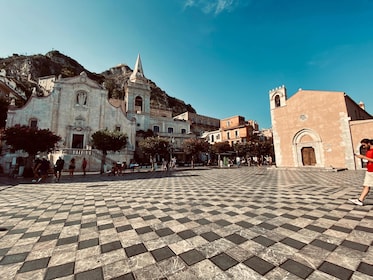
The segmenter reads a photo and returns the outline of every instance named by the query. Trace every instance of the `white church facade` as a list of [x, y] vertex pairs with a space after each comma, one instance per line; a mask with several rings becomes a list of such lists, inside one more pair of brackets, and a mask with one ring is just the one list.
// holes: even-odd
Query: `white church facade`
[[109, 166], [112, 162], [120, 161], [129, 163], [134, 157], [136, 146], [136, 131], [142, 130], [146, 131], [150, 129], [160, 136], [172, 138], [174, 145], [181, 145], [184, 138], [190, 137], [190, 123], [173, 119], [171, 111], [166, 115], [157, 111], [156, 116], [150, 106], [150, 99], [151, 91], [148, 80], [144, 77], [140, 56], [138, 56], [135, 67], [126, 85], [124, 100], [118, 100], [108, 99], [108, 90], [102, 85], [91, 79], [83, 72], [78, 76], [67, 78], [60, 78], [53, 80], [54, 85], [49, 93], [42, 96], [32, 95], [25, 105], [20, 108], [12, 107], [8, 109], [7, 126], [23, 125], [50, 130], [61, 137], [61, 141], [57, 143], [55, 152], [49, 155], [50, 159], [53, 164], [61, 154], [67, 163], [73, 156], [76, 160], [78, 171], [83, 157], [88, 159], [88, 169], [92, 171], [99, 171], [101, 156], [100, 151], [91, 150], [91, 135], [99, 130], [105, 129], [119, 131], [127, 135], [127, 146], [122, 151], [109, 153], [107, 157]]
[[[98, 166], [100, 157], [98, 154], [97, 159], [91, 158], [91, 150], [90, 143], [91, 135], [95, 132], [102, 129], [115, 130], [119, 130], [127, 135], [128, 139], [128, 143], [125, 150], [121, 155], [121, 160], [125, 161], [131, 159], [134, 153], [135, 135], [135, 122], [128, 120], [122, 109], [113, 107], [108, 100], [108, 92], [100, 85], [94, 81], [88, 78], [86, 73], [82, 72], [79, 76], [70, 78], [60, 78], [55, 81], [53, 89], [49, 95], [40, 97], [36, 96], [32, 96], [22, 108], [16, 108], [8, 110], [7, 127], [11, 127], [18, 124], [43, 129], [50, 129], [52, 132], [61, 137], [61, 141], [57, 143], [55, 157], [63, 155], [66, 163], [74, 156], [79, 163], [80, 157], [87, 157], [91, 159], [90, 165]], [[51, 162], [57, 159], [52, 157]]]

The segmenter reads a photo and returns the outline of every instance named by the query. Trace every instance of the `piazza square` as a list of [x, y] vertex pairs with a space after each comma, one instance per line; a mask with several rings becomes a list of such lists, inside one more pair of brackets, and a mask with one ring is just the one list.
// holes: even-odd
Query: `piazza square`
[[76, 175], [72, 178], [64, 173], [59, 183], [52, 182], [33, 185], [29, 179], [16, 179], [0, 178], [0, 266], [2, 279], [186, 279], [370, 279], [373, 275], [373, 198], [368, 196], [364, 206], [356, 206], [348, 202], [349, 198], [357, 197], [360, 192], [365, 170], [352, 170], [336, 171], [321, 169], [285, 169], [262, 166], [243, 166], [239, 168], [217, 168], [201, 167], [152, 172], [142, 169], [138, 172], [130, 172], [122, 176], [110, 176], [98, 174]]

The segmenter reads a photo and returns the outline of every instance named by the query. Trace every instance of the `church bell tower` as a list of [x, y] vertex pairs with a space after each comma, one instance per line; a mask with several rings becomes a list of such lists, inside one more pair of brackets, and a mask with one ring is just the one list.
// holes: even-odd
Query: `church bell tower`
[[286, 89], [284, 85], [281, 86], [276, 88], [269, 91], [270, 107], [271, 110], [276, 109], [274, 108], [285, 106], [286, 104], [287, 98], [287, 94]]
[[145, 78], [141, 61], [140, 53], [137, 58], [135, 66], [133, 72], [128, 80], [125, 95], [126, 113], [128, 119], [136, 119], [137, 127], [138, 131], [140, 129], [147, 130], [150, 116], [150, 101], [151, 91], [150, 86], [147, 79]]

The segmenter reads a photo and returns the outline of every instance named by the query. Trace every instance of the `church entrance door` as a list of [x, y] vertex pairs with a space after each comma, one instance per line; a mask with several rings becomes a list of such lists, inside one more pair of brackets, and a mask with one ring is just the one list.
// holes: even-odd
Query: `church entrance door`
[[302, 157], [302, 161], [304, 166], [315, 166], [316, 164], [316, 160], [314, 148], [310, 147], [305, 147], [301, 149]]
[[83, 148], [83, 145], [84, 135], [78, 134], [73, 134], [72, 144], [72, 148], [79, 148], [79, 149]]

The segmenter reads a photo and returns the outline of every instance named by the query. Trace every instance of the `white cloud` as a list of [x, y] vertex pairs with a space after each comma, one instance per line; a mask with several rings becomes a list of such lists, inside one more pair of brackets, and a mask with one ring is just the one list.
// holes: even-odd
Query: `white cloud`
[[237, 8], [248, 5], [249, 1], [251, 0], [186, 0], [185, 5], [184, 3], [184, 8], [190, 8], [194, 7], [200, 9], [206, 14], [212, 14], [217, 15], [223, 12], [230, 12]]

